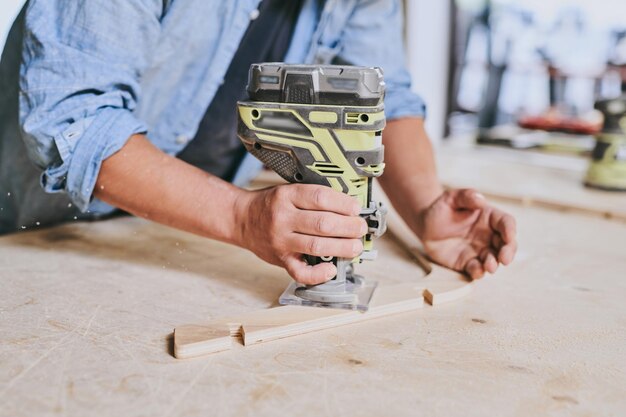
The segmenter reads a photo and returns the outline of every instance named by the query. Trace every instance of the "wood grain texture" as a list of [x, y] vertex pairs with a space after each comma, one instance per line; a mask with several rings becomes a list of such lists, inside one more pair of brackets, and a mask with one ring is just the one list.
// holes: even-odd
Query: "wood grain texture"
[[[173, 358], [172, 328], [183, 323], [200, 323], [269, 308], [290, 280], [284, 271], [263, 262], [247, 251], [133, 218], [73, 224], [0, 238], [0, 364], [0, 416], [95, 416], [272, 416], [297, 413], [305, 417], [322, 415], [405, 416], [423, 415], [470, 416], [621, 416], [626, 408], [626, 376], [621, 370], [626, 325], [625, 224], [599, 218], [506, 204], [501, 207], [517, 216], [520, 247], [515, 263], [474, 284], [472, 295], [460, 301], [346, 326], [236, 349], [188, 361]], [[380, 259], [359, 266], [359, 272], [385, 286], [427, 281], [404, 250], [386, 235], [377, 244]]]
[[[269, 308], [290, 280], [285, 272], [261, 261], [247, 251], [133, 218], [124, 218], [92, 223], [74, 223], [0, 238], [0, 392], [1, 416], [207, 416], [253, 416], [300, 415], [426, 416], [475, 417], [490, 415], [513, 417], [533, 415], [555, 417], [624, 416], [626, 376], [623, 370], [626, 323], [626, 256], [626, 223], [571, 211], [563, 212], [504, 202], [500, 206], [514, 215], [518, 221], [519, 249], [515, 263], [474, 284], [472, 295], [461, 301], [369, 321], [366, 325], [345, 326], [187, 361], [174, 359], [171, 329], [181, 323], [208, 322], [217, 317], [232, 317]], [[413, 259], [389, 235], [377, 242], [379, 260], [359, 266], [359, 272], [386, 286], [414, 280], [422, 286], [424, 280]], [[500, 188], [511, 186], [505, 179], [516, 177], [522, 182], [513, 186], [532, 190], [555, 180], [533, 172], [533, 182], [524, 183], [525, 165], [514, 162], [503, 171], [483, 171]], [[457, 168], [440, 164], [442, 176]], [[473, 165], [472, 154], [458, 164]], [[566, 172], [562, 180], [577, 184]], [[600, 209], [606, 202], [589, 200]], [[552, 198], [559, 199], [559, 190], [555, 187]]]

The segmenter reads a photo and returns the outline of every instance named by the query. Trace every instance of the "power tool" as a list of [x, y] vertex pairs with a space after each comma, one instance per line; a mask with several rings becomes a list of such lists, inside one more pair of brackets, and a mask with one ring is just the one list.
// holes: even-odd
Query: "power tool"
[[592, 154], [592, 159], [585, 180], [585, 184], [591, 187], [614, 191], [626, 191], [626, 95], [617, 98], [598, 101], [594, 107], [604, 115], [604, 123], [601, 132], [596, 135], [596, 144]]
[[238, 102], [238, 135], [247, 150], [288, 182], [323, 185], [357, 198], [362, 208], [361, 215], [368, 223], [368, 232], [363, 238], [364, 250], [360, 256], [350, 259], [331, 256], [319, 257], [302, 254], [309, 266], [329, 261], [336, 265], [337, 275], [326, 283], [309, 287], [292, 281], [279, 299], [279, 304], [318, 306], [366, 311], [377, 284], [354, 273], [353, 265], [377, 257], [372, 242], [384, 233], [386, 208], [372, 199], [372, 180], [383, 173], [384, 165], [383, 158], [382, 131], [385, 125], [384, 106], [383, 102], [385, 87], [382, 70], [376, 67], [361, 67], [345, 65], [290, 65], [282, 63], [263, 63], [252, 65], [249, 71], [247, 90], [250, 99]]

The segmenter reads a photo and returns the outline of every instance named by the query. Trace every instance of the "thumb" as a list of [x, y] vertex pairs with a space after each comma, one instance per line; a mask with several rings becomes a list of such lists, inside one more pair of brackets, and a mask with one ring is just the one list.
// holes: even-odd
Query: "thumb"
[[458, 209], [475, 210], [479, 209], [484, 208], [486, 204], [486, 200], [484, 196], [480, 193], [475, 190], [471, 189], [460, 189], [451, 191], [451, 195], [452, 199], [451, 204], [453, 208]]

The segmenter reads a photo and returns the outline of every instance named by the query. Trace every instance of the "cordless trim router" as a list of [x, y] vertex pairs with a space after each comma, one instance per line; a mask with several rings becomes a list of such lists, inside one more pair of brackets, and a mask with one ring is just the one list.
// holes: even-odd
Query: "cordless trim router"
[[337, 275], [329, 281], [320, 285], [308, 286], [292, 282], [279, 299], [280, 304], [308, 305], [366, 311], [377, 284], [355, 274], [353, 265], [377, 257], [372, 242], [386, 231], [385, 217], [386, 209], [372, 199], [372, 179], [382, 174], [384, 169], [383, 156], [382, 133], [385, 123], [383, 99], [385, 86], [381, 68], [327, 65], [289, 65], [281, 63], [252, 64], [250, 69], [247, 89], [250, 100], [238, 102], [238, 135], [247, 150], [288, 182], [323, 185], [357, 198], [362, 207], [361, 216], [368, 222], [368, 232], [363, 238], [364, 252], [354, 259], [334, 257], [331, 253], [326, 257], [303, 255], [308, 264], [315, 265], [326, 261], [336, 265]]

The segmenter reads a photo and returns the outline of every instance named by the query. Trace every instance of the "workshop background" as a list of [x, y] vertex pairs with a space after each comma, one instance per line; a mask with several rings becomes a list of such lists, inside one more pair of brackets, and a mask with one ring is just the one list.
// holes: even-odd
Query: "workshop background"
[[[457, 0], [449, 1], [405, 0], [407, 60], [414, 81], [413, 87], [428, 103], [427, 129], [436, 143], [445, 137], [466, 138], [468, 134], [476, 135], [481, 143], [493, 142], [516, 147], [538, 147], [555, 142], [575, 152], [591, 151], [593, 141], [589, 134], [598, 131], [600, 123], [599, 115], [593, 109], [596, 99], [617, 97], [626, 86], [626, 2], [619, 0]], [[25, 0], [2, 0], [0, 11], [0, 47], [4, 44], [9, 27]], [[547, 125], [557, 133], [547, 134], [542, 128], [537, 134], [528, 134]], [[428, 65], [423, 64], [427, 56]]]
[[[246, 347], [229, 343], [214, 355], [200, 343], [183, 352], [194, 359], [176, 359], [173, 330], [194, 330], [193, 325], [252, 312], [261, 316], [273, 306], [290, 279], [285, 272], [240, 249], [128, 216], [96, 222], [77, 222], [0, 237], [0, 416], [110, 415], [115, 416], [273, 416], [277, 415], [328, 416], [626, 416], [626, 192], [606, 189], [626, 188], [626, 134], [616, 134], [626, 103], [618, 98], [626, 91], [626, 0], [405, 0], [407, 57], [414, 88], [428, 103], [427, 129], [436, 147], [439, 176], [447, 188], [476, 188], [494, 204], [516, 216], [520, 246], [514, 263], [481, 280], [473, 283], [420, 257], [421, 245], [391, 210], [388, 233], [377, 242], [378, 260], [358, 268], [385, 288], [418, 283], [429, 291], [399, 314], [345, 326], [326, 323], [325, 330]], [[0, 0], [0, 45], [24, 0]], [[252, 186], [274, 185], [277, 177], [266, 171]], [[605, 132], [603, 111], [614, 123]]]

